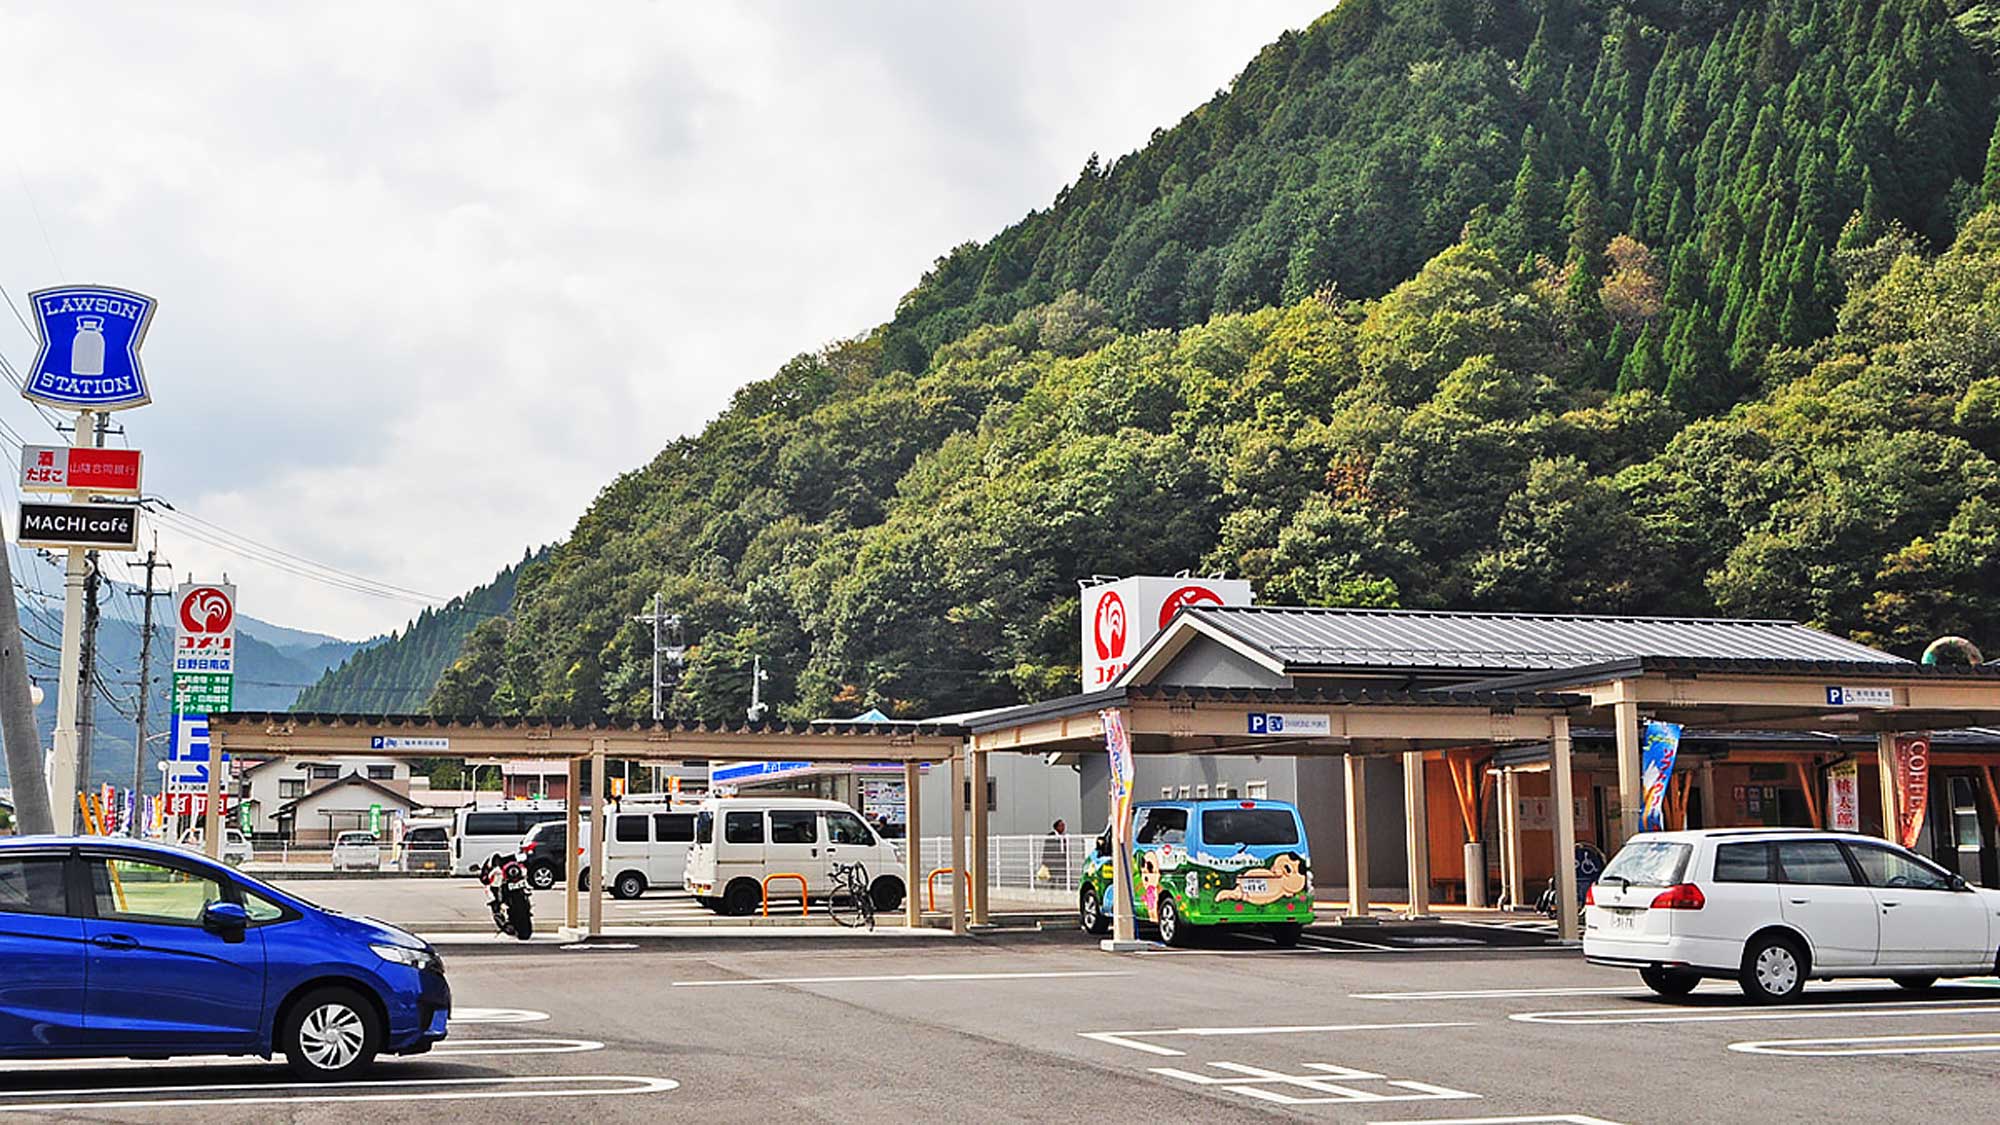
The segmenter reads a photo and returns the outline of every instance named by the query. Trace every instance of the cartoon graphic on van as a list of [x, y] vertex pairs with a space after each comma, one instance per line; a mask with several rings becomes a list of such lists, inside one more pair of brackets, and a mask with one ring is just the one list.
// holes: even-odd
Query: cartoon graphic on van
[[[1224, 926], [1260, 928], [1281, 944], [1293, 944], [1313, 917], [1309, 846], [1296, 808], [1286, 802], [1249, 799], [1143, 803], [1133, 809], [1133, 918], [1151, 921], [1168, 944], [1183, 944], [1190, 936], [1188, 927]], [[1091, 933], [1107, 933], [1115, 907], [1112, 901], [1113, 865], [1107, 836], [1101, 836], [1084, 866], [1079, 889], [1079, 921]]]

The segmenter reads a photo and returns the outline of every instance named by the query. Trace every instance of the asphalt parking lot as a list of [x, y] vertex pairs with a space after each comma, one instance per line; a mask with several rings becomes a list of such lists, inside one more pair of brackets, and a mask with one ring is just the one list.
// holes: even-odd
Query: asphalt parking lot
[[1653, 999], [1631, 974], [1583, 966], [1572, 949], [1340, 946], [1338, 934], [1286, 952], [1253, 937], [1221, 938], [1200, 949], [1111, 956], [1073, 932], [924, 943], [690, 942], [468, 951], [450, 959], [457, 1009], [451, 1038], [428, 1057], [384, 1061], [366, 1081], [334, 1087], [296, 1086], [283, 1068], [253, 1060], [0, 1066], [0, 1112], [94, 1120], [191, 1121], [230, 1112], [291, 1120], [465, 1120], [504, 1112], [509, 1121], [652, 1120], [982, 1121], [1236, 1119], [1463, 1122], [1990, 1121], [2000, 1080], [2000, 981], [1960, 984], [1917, 996], [1880, 982], [1815, 986], [1796, 1007], [1747, 1008], [1732, 986], [1709, 984], [1681, 1004]]

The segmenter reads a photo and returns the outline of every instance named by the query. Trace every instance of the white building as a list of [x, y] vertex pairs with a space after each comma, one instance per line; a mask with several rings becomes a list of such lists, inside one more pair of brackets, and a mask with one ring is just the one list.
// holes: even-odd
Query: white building
[[[408, 760], [387, 757], [353, 756], [299, 756], [274, 758], [247, 766], [239, 778], [243, 803], [250, 811], [250, 832], [267, 838], [288, 836], [294, 818], [286, 816], [281, 824], [280, 811], [319, 790], [354, 775], [397, 793], [406, 805], [411, 801], [411, 779]], [[425, 803], [420, 794], [417, 803]]]

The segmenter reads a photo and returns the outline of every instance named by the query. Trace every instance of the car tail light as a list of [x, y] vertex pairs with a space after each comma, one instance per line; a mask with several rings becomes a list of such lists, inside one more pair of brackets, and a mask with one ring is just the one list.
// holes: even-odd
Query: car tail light
[[537, 849], [537, 843], [534, 841], [527, 841], [522, 844], [520, 851], [524, 854], [531, 854]]
[[1586, 889], [1584, 900], [1584, 906], [1596, 906], [1594, 898], [1595, 885], [1594, 883]]
[[1255, 809], [1256, 805], [1254, 801], [1248, 800], [1244, 800], [1240, 802], [1240, 808], [1245, 809]]
[[1697, 885], [1689, 883], [1683, 883], [1666, 889], [1656, 896], [1651, 905], [1651, 909], [1688, 910], [1702, 910], [1705, 906], [1705, 897]]

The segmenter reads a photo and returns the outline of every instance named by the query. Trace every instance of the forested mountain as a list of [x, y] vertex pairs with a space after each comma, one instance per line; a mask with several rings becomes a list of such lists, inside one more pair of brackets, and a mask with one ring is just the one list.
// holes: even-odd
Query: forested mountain
[[422, 711], [442, 671], [457, 657], [468, 634], [481, 622], [507, 615], [521, 570], [542, 555], [531, 551], [516, 563], [502, 570], [492, 581], [436, 609], [426, 608], [400, 632], [363, 647], [297, 695], [293, 708], [300, 711], [354, 713], [404, 713]]
[[713, 424], [608, 486], [566, 540], [521, 575], [512, 615], [474, 629], [431, 703], [439, 710], [641, 715], [647, 706], [652, 638], [632, 617], [662, 590], [696, 644], [672, 705], [680, 715], [740, 715], [753, 655], [763, 655], [780, 715], [943, 712], [1075, 691], [1077, 577], [1201, 568], [1252, 578], [1265, 602], [1796, 616], [1908, 652], [1942, 631], [2000, 641], [2000, 470], [2000, 286], [2000, 162], [1987, 157], [1994, 133], [1992, 11], [1942, 2], [1352, 0], [1262, 52], [1232, 86], [1136, 154], [1087, 166], [1046, 211], [940, 260], [881, 328], [805, 356], [741, 392]]

